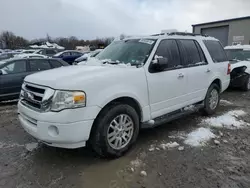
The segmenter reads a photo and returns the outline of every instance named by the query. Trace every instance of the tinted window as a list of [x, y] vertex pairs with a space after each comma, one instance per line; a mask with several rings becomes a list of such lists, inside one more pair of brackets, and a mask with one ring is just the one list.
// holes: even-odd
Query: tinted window
[[75, 56], [81, 56], [83, 54], [76, 52], [72, 52], [72, 55]]
[[49, 63], [48, 60], [30, 60], [30, 67], [31, 71], [38, 71], [47, 70], [51, 68]]
[[47, 49], [46, 52], [46, 54], [52, 54], [50, 55], [56, 54], [55, 50]]
[[57, 68], [63, 66], [59, 61], [55, 60], [50, 60], [50, 62], [53, 68]]
[[178, 40], [178, 43], [181, 50], [182, 55], [181, 55], [183, 59], [182, 59], [184, 67], [185, 66], [191, 66], [200, 63], [201, 61], [200, 55], [197, 47], [194, 41], [192, 40]]
[[207, 61], [203, 51], [200, 46], [198, 42], [196, 40], [195, 42], [196, 46], [199, 52], [200, 58], [202, 62], [207, 63]]
[[18, 60], [20, 61], [15, 61], [7, 65], [1, 69], [3, 74], [14, 74], [24, 72], [26, 72], [26, 61], [24, 60]]
[[61, 55], [64, 57], [67, 56], [71, 56], [71, 53], [69, 52], [65, 52]]
[[168, 59], [168, 64], [169, 64], [168, 68], [171, 68], [169, 69], [179, 66], [177, 65], [181, 65], [179, 51], [178, 52], [178, 47], [175, 40], [163, 40], [159, 45], [155, 55], [160, 56], [161, 56]]
[[210, 54], [213, 61], [216, 62], [221, 62], [228, 61], [226, 54], [222, 46], [219, 41], [211, 41], [208, 40], [204, 41], [204, 42]]

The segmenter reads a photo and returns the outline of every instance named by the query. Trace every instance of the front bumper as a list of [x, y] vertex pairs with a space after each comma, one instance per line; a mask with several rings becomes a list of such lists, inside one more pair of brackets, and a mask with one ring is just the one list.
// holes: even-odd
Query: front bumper
[[32, 110], [23, 105], [19, 101], [18, 106], [18, 113], [19, 119], [23, 128], [32, 136], [48, 145], [56, 147], [67, 148], [75, 148], [84, 147], [86, 144], [86, 142], [89, 138], [94, 119], [97, 115], [100, 109], [99, 107], [88, 107], [75, 109], [65, 110], [60, 112], [54, 113], [56, 112], [40, 113]]

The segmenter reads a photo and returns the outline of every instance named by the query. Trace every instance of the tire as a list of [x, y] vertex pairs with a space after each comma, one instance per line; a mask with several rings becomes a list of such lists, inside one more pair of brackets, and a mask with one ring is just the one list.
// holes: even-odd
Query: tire
[[249, 76], [248, 74], [244, 76], [244, 82], [243, 80], [242, 90], [245, 91], [249, 91], [250, 89], [250, 74]]
[[[206, 95], [204, 102], [204, 114], [207, 115], [211, 115], [215, 113], [219, 105], [220, 99], [220, 90], [218, 85], [216, 84], [212, 84], [209, 88]], [[214, 94], [217, 93], [217, 99], [216, 101], [214, 100], [213, 106], [211, 100], [213, 94]]]
[[[118, 104], [120, 103], [105, 107], [98, 116], [94, 124], [94, 126], [90, 136], [90, 145], [94, 151], [102, 157], [113, 158], [119, 157], [125, 154], [137, 140], [139, 133], [140, 126], [139, 121], [139, 117], [137, 113], [134, 108], [128, 105], [124, 104]], [[133, 123], [126, 129], [130, 129], [127, 133], [124, 128], [122, 128], [118, 122], [120, 122], [121, 118], [127, 122], [123, 127], [129, 122]], [[121, 143], [124, 145], [120, 148], [115, 148], [116, 141], [120, 142], [121, 136], [122, 140]], [[120, 128], [116, 134], [115, 131], [112, 127]], [[108, 134], [114, 134], [117, 136], [112, 136], [109, 140]], [[128, 140], [127, 143], [124, 139], [124, 136]], [[133, 132], [131, 128], [131, 127], [133, 127]]]

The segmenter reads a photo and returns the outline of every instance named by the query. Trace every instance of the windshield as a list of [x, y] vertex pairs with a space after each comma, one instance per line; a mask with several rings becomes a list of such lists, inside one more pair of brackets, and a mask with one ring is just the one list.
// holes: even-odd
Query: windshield
[[129, 40], [116, 41], [111, 44], [96, 56], [97, 59], [102, 60], [109, 60], [118, 64], [118, 63], [136, 65], [144, 64], [148, 57], [149, 57], [151, 50], [155, 44], [155, 40], [143, 39], [133, 39]]
[[229, 49], [231, 50], [226, 50], [227, 55], [230, 61], [231, 60], [245, 61], [249, 61], [250, 59], [250, 51], [245, 51], [241, 49]]

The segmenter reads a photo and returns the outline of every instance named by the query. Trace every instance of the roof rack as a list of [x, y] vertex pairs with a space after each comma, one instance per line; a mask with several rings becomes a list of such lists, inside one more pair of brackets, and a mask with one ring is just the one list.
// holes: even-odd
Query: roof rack
[[167, 34], [171, 36], [172, 35], [176, 35], [189, 36], [200, 36], [209, 37], [206, 35], [199, 34], [184, 32], [172, 32]]

